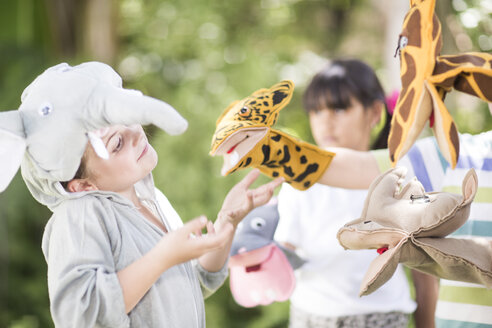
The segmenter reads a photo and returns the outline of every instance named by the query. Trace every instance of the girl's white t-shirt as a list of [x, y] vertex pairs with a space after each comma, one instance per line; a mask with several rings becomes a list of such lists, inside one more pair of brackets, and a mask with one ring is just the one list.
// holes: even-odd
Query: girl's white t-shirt
[[290, 299], [292, 305], [299, 309], [316, 315], [332, 317], [397, 311], [411, 314], [416, 309], [416, 303], [411, 299], [408, 281], [403, 270], [400, 266], [388, 282], [370, 295], [358, 297], [360, 284], [372, 260], [378, 255], [376, 250], [344, 250], [336, 238], [338, 230], [346, 223], [360, 217], [368, 190], [350, 190], [330, 187], [318, 184], [313, 185], [310, 189], [303, 191], [297, 190], [284, 183], [278, 197], [280, 218], [274, 239], [279, 242], [287, 242], [297, 247], [298, 252], [307, 262], [300, 268], [296, 270], [296, 287]]

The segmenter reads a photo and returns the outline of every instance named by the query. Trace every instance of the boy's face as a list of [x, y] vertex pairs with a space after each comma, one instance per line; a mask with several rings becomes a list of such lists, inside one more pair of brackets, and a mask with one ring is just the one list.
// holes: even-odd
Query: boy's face
[[140, 125], [125, 126], [120, 125], [110, 127], [105, 135], [101, 138], [106, 147], [109, 154], [109, 158], [105, 159], [98, 157], [90, 145], [88, 146], [85, 156], [85, 162], [87, 175], [87, 179], [95, 185], [95, 189], [116, 192], [124, 192], [131, 188], [134, 184], [150, 173], [157, 164], [157, 155], [155, 151], [148, 141], [143, 129]]
[[309, 113], [309, 118], [313, 137], [316, 143], [322, 148], [331, 147], [341, 147], [364, 151], [369, 150], [370, 134], [373, 125], [377, 122], [378, 116], [374, 113], [375, 111], [372, 107], [365, 109], [361, 103], [352, 98], [351, 100], [352, 106], [340, 110], [334, 109], [322, 109], [316, 112], [311, 110]]

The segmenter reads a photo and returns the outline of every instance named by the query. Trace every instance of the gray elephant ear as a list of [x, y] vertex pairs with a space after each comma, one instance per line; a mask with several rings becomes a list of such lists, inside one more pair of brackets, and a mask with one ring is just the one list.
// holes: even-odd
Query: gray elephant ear
[[0, 192], [5, 190], [15, 175], [19, 168], [26, 148], [26, 143], [23, 125], [19, 113], [16, 109], [12, 111], [2, 112], [0, 114]]
[[100, 103], [95, 106], [88, 106], [95, 110], [101, 110], [101, 113], [91, 113], [91, 117], [99, 117], [103, 119], [102, 124], [108, 124], [112, 125], [117, 124], [129, 125], [136, 124], [147, 125], [152, 124], [162, 129], [171, 135], [177, 135], [182, 133], [187, 129], [188, 123], [174, 108], [165, 102], [154, 98], [143, 95], [140, 91], [119, 88], [108, 85], [103, 87], [98, 88], [92, 100]]

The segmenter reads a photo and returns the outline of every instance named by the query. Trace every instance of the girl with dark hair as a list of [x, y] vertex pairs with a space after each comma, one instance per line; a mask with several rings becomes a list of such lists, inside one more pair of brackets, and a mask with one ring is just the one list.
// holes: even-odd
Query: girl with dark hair
[[[336, 238], [338, 229], [361, 214], [367, 190], [351, 190], [316, 184], [306, 191], [299, 191], [284, 183], [278, 197], [280, 218], [276, 232], [275, 239], [300, 253], [308, 261], [297, 272], [296, 288], [291, 298], [290, 328], [303, 327], [407, 327], [409, 316], [416, 308], [415, 302], [411, 299], [408, 282], [403, 269], [399, 268], [391, 280], [371, 295], [360, 298], [358, 289], [369, 264], [378, 254], [373, 249], [354, 252], [343, 250]], [[391, 118], [386, 105], [384, 91], [374, 71], [366, 64], [358, 60], [333, 60], [331, 64], [315, 75], [304, 93], [304, 106], [309, 118], [313, 138], [319, 147], [343, 147], [365, 152], [371, 149], [385, 148]]]
[[[357, 60], [334, 60], [331, 64], [315, 75], [304, 93], [304, 107], [309, 116], [314, 139], [318, 145], [323, 147], [342, 146], [358, 150], [380, 149], [387, 148], [387, 140], [389, 132], [391, 119], [386, 103], [385, 93], [373, 69], [361, 61]], [[345, 133], [348, 128], [351, 133]]]

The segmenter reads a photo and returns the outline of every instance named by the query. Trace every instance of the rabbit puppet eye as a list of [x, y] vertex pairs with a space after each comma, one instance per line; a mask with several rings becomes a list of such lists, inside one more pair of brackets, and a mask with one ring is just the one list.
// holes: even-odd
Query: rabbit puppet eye
[[250, 223], [251, 228], [255, 230], [261, 230], [265, 225], [266, 227], [266, 222], [263, 218], [259, 217], [256, 217], [252, 219]]
[[428, 195], [412, 195], [410, 196], [411, 204], [428, 203], [430, 202], [430, 199]]

